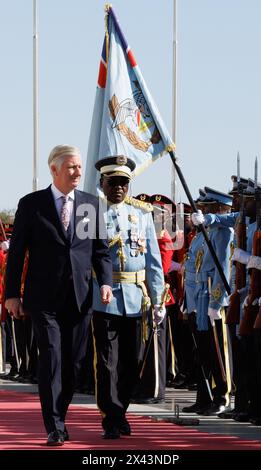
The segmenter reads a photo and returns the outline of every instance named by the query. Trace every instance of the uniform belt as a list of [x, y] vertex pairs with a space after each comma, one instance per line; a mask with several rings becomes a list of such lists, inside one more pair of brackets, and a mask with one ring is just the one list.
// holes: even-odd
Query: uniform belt
[[145, 281], [145, 270], [139, 270], [141, 271], [133, 272], [121, 272], [123, 271], [117, 272], [113, 272], [112, 276], [113, 278], [113, 282], [116, 283], [129, 283], [138, 284]]
[[[113, 283], [120, 283], [135, 284], [139, 284], [145, 281], [145, 270], [139, 270], [141, 271], [131, 272], [123, 272], [121, 271], [112, 273], [113, 281]], [[93, 270], [93, 277], [96, 278], [96, 274]]]

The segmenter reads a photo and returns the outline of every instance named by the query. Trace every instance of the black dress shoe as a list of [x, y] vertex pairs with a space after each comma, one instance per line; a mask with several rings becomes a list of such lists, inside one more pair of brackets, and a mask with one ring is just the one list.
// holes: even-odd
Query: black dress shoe
[[207, 409], [209, 405], [204, 405], [197, 403], [192, 404], [194, 405], [184, 407], [182, 408], [182, 412], [187, 413], [196, 413], [201, 414]]
[[118, 427], [114, 426], [109, 426], [111, 427], [107, 427], [102, 434], [103, 439], [116, 439], [120, 438], [120, 431]]
[[175, 379], [168, 379], [166, 382], [166, 387], [169, 387], [170, 388], [174, 386], [173, 380]]
[[158, 404], [166, 402], [164, 398], [143, 398], [139, 397], [141, 398], [136, 398], [132, 400], [132, 403], [143, 404]]
[[182, 381], [184, 382], [177, 383], [176, 382], [173, 386], [174, 389], [186, 389], [187, 387], [187, 385], [186, 381]]
[[221, 419], [233, 419], [237, 413], [235, 409], [228, 409], [228, 410], [218, 413], [217, 416]]
[[251, 417], [250, 417], [249, 413], [245, 412], [238, 412], [238, 414], [237, 412], [233, 418], [234, 420], [238, 422], [242, 422], [244, 423], [249, 422]]
[[39, 383], [38, 382], [38, 380], [36, 376], [30, 376], [30, 383], [35, 384]]
[[187, 389], [191, 391], [196, 391], [197, 389], [197, 383], [188, 383], [187, 385]]
[[47, 445], [50, 446], [60, 446], [64, 445], [64, 432], [62, 431], [56, 430], [48, 434]]
[[249, 419], [250, 423], [256, 426], [261, 426], [261, 417], [257, 416], [259, 417], [252, 417]]
[[173, 385], [171, 385], [175, 388], [177, 387], [181, 388], [180, 387], [186, 380], [186, 376], [180, 373], [178, 374], [177, 374], [175, 378], [173, 380]]
[[63, 433], [64, 442], [65, 441], [69, 441], [70, 439], [70, 437], [66, 427], [65, 426]]
[[127, 436], [131, 435], [131, 428], [129, 422], [125, 419], [123, 419], [123, 420], [119, 422], [119, 431], [121, 435], [123, 435]]
[[27, 375], [19, 375], [17, 379], [18, 382], [21, 383], [31, 383], [31, 380], [29, 376]]
[[204, 411], [203, 411], [202, 415], [206, 416], [210, 416], [217, 415], [222, 412], [226, 411], [229, 408], [222, 404], [219, 404], [213, 403]]
[[18, 370], [15, 368], [13, 369], [12, 367], [9, 372], [6, 377], [6, 378], [11, 379], [11, 377], [16, 377], [20, 374], [18, 374]]

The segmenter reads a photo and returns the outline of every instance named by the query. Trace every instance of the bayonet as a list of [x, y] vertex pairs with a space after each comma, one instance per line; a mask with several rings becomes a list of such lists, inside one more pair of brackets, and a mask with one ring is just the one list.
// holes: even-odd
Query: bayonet
[[257, 157], [256, 155], [255, 161], [254, 174], [255, 190], [257, 189], [258, 185], [258, 162]]
[[240, 180], [240, 155], [238, 151], [237, 154], [237, 180], [238, 186], [239, 188]]

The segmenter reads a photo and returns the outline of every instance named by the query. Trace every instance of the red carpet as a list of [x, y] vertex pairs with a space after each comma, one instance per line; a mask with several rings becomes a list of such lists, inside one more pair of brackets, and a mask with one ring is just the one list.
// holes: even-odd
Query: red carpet
[[[131, 437], [122, 437], [116, 440], [105, 441], [101, 437], [101, 422], [99, 412], [95, 409], [71, 405], [66, 424], [72, 440], [61, 447], [53, 449], [58, 451], [75, 449], [108, 450], [214, 450], [261, 450], [261, 442], [256, 440], [241, 440], [233, 436], [221, 436], [217, 434], [209, 434], [200, 432], [199, 430], [175, 425], [171, 423], [156, 422], [145, 417], [128, 414], [128, 419], [132, 427], [133, 433]], [[45, 444], [46, 436], [42, 421], [38, 396], [34, 394], [30, 394], [0, 391], [0, 450], [51, 450]]]

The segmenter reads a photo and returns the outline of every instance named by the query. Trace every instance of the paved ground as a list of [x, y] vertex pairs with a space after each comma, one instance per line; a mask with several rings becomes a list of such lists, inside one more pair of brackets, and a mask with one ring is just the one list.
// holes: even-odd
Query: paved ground
[[[237, 436], [241, 439], [256, 440], [261, 440], [261, 426], [254, 426], [249, 423], [238, 423], [232, 420], [226, 420], [215, 417], [199, 416], [195, 414], [185, 414], [180, 411], [180, 418], [185, 420], [194, 419], [200, 420], [198, 426], [192, 424], [191, 427], [199, 427], [200, 432], [216, 433], [220, 434]], [[178, 406], [181, 411], [183, 406], [192, 404], [195, 400], [195, 392], [184, 390], [176, 390], [169, 387], [166, 391], [166, 401], [162, 404], [152, 405], [130, 404], [129, 411], [139, 415], [150, 416], [156, 419], [173, 419], [175, 415], [175, 410]], [[12, 381], [0, 380], [0, 389], [4, 390], [19, 391], [27, 393], [37, 393], [37, 385], [21, 384]], [[94, 396], [82, 394], [75, 394], [73, 403], [82, 406], [92, 406], [96, 408], [95, 400]]]

